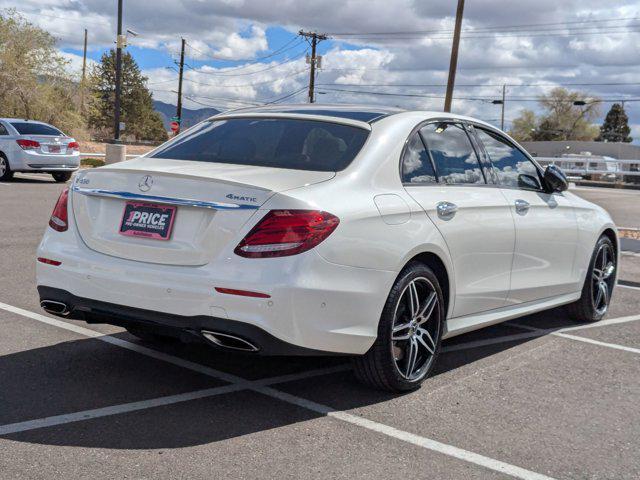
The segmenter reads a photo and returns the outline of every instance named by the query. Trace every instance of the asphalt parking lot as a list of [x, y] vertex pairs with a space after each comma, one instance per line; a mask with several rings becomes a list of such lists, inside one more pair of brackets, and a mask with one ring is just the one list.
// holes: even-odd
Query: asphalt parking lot
[[[35, 176], [17, 175], [14, 183], [0, 183], [0, 470], [2, 478], [301, 478], [410, 478], [640, 479], [640, 254], [623, 254], [620, 269], [622, 284], [616, 289], [607, 320], [595, 325], [575, 325], [559, 309], [530, 316], [448, 340], [435, 375], [417, 392], [396, 396], [370, 390], [357, 383], [343, 358], [260, 358], [218, 353], [203, 347], [143, 343], [116, 327], [61, 320], [43, 313], [39, 307], [35, 283], [35, 251], [62, 185]], [[637, 196], [634, 211], [603, 193], [581, 189], [575, 193], [605, 198], [618, 224], [639, 219]]]

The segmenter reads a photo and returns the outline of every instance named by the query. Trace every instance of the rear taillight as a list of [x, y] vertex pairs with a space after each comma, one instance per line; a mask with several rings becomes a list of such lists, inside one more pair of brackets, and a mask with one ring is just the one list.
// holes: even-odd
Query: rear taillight
[[40, 143], [36, 141], [32, 140], [24, 139], [19, 139], [15, 142], [24, 150], [34, 150], [39, 148], [40, 147]]
[[329, 236], [339, 224], [339, 218], [329, 213], [321, 211], [299, 210], [273, 210], [268, 212], [257, 225], [251, 230], [234, 250], [236, 254], [243, 257], [254, 258], [277, 257], [293, 255], [306, 251], [316, 246]]
[[79, 150], [79, 143], [75, 141], [74, 141], [67, 144], [67, 151], [70, 152], [78, 152]]
[[53, 210], [52, 214], [49, 221], [49, 226], [55, 230], [59, 232], [65, 232], [68, 228], [68, 195], [69, 189], [65, 188], [60, 195]]

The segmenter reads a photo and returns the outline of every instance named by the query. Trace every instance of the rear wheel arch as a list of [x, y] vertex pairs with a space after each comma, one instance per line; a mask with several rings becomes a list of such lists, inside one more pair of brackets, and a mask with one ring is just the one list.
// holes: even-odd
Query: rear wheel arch
[[598, 238], [598, 239], [603, 235], [608, 237], [611, 241], [613, 245], [616, 256], [618, 253], [618, 238], [616, 232], [611, 228], [606, 228], [601, 234]]
[[451, 295], [451, 290], [452, 290], [450, 282], [452, 279], [442, 259], [436, 254], [432, 252], [422, 252], [413, 257], [404, 265], [403, 269], [412, 262], [418, 262], [424, 264], [432, 270], [438, 279], [445, 303], [444, 308], [445, 312], [449, 311]]

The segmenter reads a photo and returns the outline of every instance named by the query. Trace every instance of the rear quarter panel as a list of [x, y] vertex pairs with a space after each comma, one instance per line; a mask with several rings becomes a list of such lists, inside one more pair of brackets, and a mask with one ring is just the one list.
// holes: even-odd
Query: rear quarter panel
[[[398, 273], [416, 255], [426, 252], [434, 253], [443, 261], [451, 280], [454, 276], [447, 246], [439, 232], [420, 205], [407, 193], [400, 182], [399, 167], [400, 156], [407, 137], [417, 122], [413, 119], [408, 122], [391, 122], [387, 125], [374, 124], [372, 132], [364, 147], [351, 165], [330, 181], [278, 193], [261, 208], [266, 209], [295, 208], [324, 210], [339, 217], [340, 223], [336, 230], [323, 242], [315, 248], [318, 254], [327, 261], [335, 264], [366, 269], [389, 271]], [[450, 280], [449, 291], [454, 294], [454, 288]], [[392, 281], [387, 287], [387, 293], [391, 289]]]
[[578, 232], [578, 250], [576, 253], [574, 269], [583, 284], [591, 258], [596, 243], [601, 234], [608, 229], [612, 229], [616, 234], [616, 247], [619, 257], [619, 250], [620, 252], [617, 229], [611, 217], [607, 211], [601, 207], [585, 200], [570, 192], [565, 192], [566, 197], [574, 207], [576, 216]]

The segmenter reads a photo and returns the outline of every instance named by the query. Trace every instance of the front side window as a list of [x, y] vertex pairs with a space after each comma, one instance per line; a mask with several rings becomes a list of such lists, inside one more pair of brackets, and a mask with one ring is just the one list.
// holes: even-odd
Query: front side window
[[327, 122], [296, 119], [270, 118], [233, 118], [207, 121], [190, 129], [182, 135], [160, 147], [149, 157], [184, 160], [316, 171], [341, 171], [349, 165], [364, 145], [369, 132], [364, 129], [347, 125]]
[[498, 176], [500, 184], [509, 187], [538, 190], [542, 190], [542, 186], [540, 180], [538, 170], [528, 157], [522, 152], [499, 135], [493, 132], [479, 128], [476, 128], [477, 135], [484, 147], [489, 157]]
[[61, 136], [65, 135], [61, 131], [52, 126], [45, 124], [31, 122], [21, 121], [11, 122], [10, 123], [17, 131], [21, 135], [38, 135]]
[[469, 138], [462, 125], [453, 123], [431, 123], [421, 128], [420, 133], [432, 158], [440, 182], [447, 184], [485, 184], [485, 179], [478, 159]]
[[8, 132], [5, 126], [1, 123], [0, 124], [0, 135], [8, 135]]
[[402, 179], [403, 183], [417, 184], [430, 183], [436, 182], [436, 178], [430, 158], [420, 137], [417, 132], [409, 139], [402, 160]]

